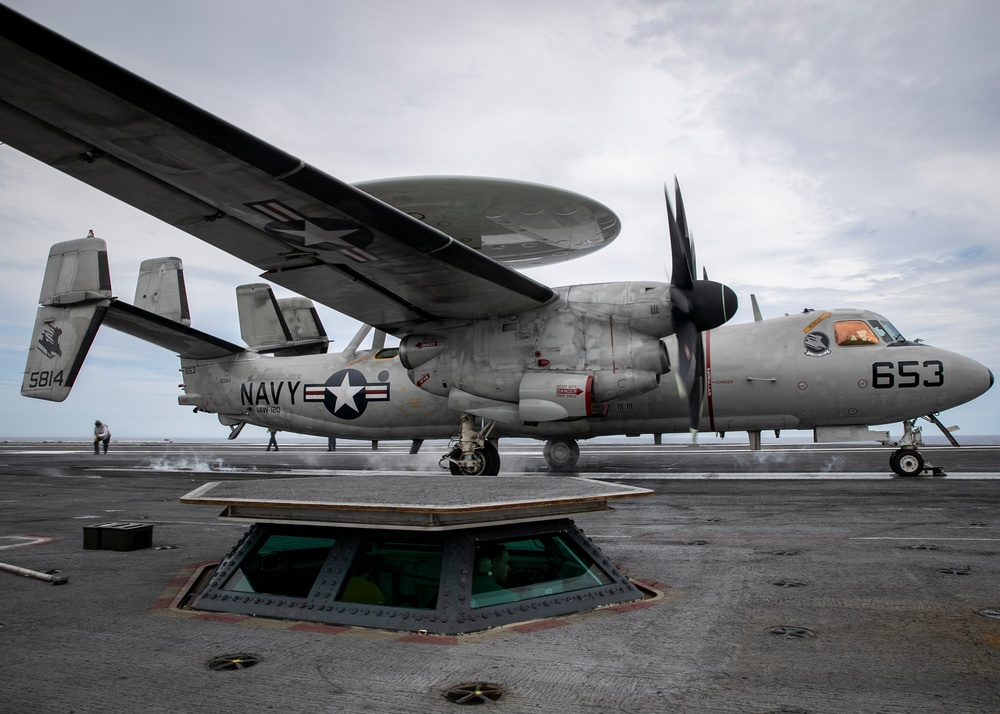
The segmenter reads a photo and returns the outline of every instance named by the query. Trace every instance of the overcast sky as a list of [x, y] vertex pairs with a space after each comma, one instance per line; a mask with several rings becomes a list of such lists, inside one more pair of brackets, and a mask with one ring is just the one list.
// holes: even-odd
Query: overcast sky
[[[906, 336], [968, 355], [997, 371], [1000, 367], [998, 286], [1000, 251], [1000, 4], [994, 1], [660, 2], [594, 0], [464, 1], [197, 0], [151, 3], [128, 0], [8, 0], [6, 4], [105, 57], [342, 180], [350, 181], [423, 174], [479, 174], [549, 184], [592, 196], [620, 214], [624, 231], [609, 247], [576, 263], [534, 270], [529, 275], [550, 285], [662, 277], [669, 258], [662, 183], [679, 176], [700, 264], [742, 298], [736, 322], [751, 321], [749, 293], [756, 293], [765, 317], [812, 308], [863, 307], [885, 314]], [[5, 415], [0, 437], [87, 437], [95, 417], [111, 423], [115, 438], [225, 436], [225, 426], [176, 403], [179, 365], [174, 355], [109, 329], [101, 330], [73, 393], [62, 405], [26, 399], [18, 395], [48, 246], [93, 231], [108, 242], [115, 294], [131, 302], [140, 260], [168, 254], [184, 259], [194, 327], [240, 343], [234, 286], [258, 281], [258, 270], [6, 147], [0, 146], [0, 235], [7, 257], [0, 266], [0, 407]], [[1000, 434], [1000, 387], [941, 418], [967, 434]], [[356, 323], [326, 309], [321, 314], [338, 350], [357, 330]]]

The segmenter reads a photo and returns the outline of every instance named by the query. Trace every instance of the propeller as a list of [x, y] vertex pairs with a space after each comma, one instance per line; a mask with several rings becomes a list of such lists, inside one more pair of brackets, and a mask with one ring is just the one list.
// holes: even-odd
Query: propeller
[[736, 294], [731, 288], [720, 283], [708, 280], [706, 271], [703, 279], [698, 281], [694, 248], [678, 181], [675, 176], [675, 189], [676, 217], [670, 200], [669, 189], [664, 186], [669, 222], [672, 263], [670, 289], [672, 316], [678, 347], [679, 361], [675, 373], [680, 394], [688, 399], [691, 435], [696, 435], [703, 409], [706, 383], [705, 355], [701, 333], [726, 323], [736, 312], [738, 305]]

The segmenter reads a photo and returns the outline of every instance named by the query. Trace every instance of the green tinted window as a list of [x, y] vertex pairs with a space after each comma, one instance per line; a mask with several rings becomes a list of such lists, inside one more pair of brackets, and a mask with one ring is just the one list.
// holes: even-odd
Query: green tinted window
[[344, 583], [337, 599], [344, 602], [385, 605], [391, 607], [423, 609], [436, 609], [441, 577], [443, 542], [440, 538], [367, 537], [362, 539], [347, 579]]
[[294, 597], [306, 597], [317, 577], [322, 566], [335, 542], [333, 538], [275, 534], [266, 538], [253, 554], [244, 559], [242, 566], [233, 573], [221, 589], [230, 591], [267, 594]]
[[481, 607], [588, 589], [611, 583], [612, 579], [584, 552], [570, 539], [561, 534], [551, 534], [528, 540], [483, 541], [476, 545], [471, 607]]

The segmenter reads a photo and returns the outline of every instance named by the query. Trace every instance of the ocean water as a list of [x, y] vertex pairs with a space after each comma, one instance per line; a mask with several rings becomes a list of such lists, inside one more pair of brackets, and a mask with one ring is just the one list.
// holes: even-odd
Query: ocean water
[[[250, 433], [241, 435], [235, 442], [222, 437], [213, 438], [195, 437], [115, 439], [115, 443], [134, 444], [226, 444], [236, 446], [244, 446], [257, 443], [266, 444], [267, 434]], [[762, 444], [770, 445], [814, 443], [810, 432], [789, 431], [776, 438], [772, 432], [763, 432]], [[745, 432], [730, 432], [724, 439], [713, 433], [699, 433], [698, 442], [705, 445], [736, 445], [749, 443]], [[638, 437], [611, 436], [599, 437], [579, 442], [606, 445], [620, 444], [625, 445], [653, 444], [653, 435], [643, 435]], [[91, 440], [77, 437], [55, 438], [10, 438], [0, 437], [0, 443], [10, 443], [90, 444]], [[954, 435], [960, 445], [979, 446], [1000, 446], [1000, 435], [967, 435], [959, 432]], [[288, 433], [279, 433], [278, 439], [280, 444], [311, 444], [326, 447], [326, 438], [306, 436]], [[944, 436], [925, 428], [922, 437], [926, 446], [945, 446], [949, 443]], [[688, 444], [692, 440], [688, 434], [664, 434], [661, 441], [666, 444]], [[503, 438], [503, 444], [541, 445], [542, 440], [526, 438]], [[338, 444], [350, 445], [369, 444], [370, 440], [338, 438]], [[445, 444], [447, 440], [425, 440], [424, 450], [437, 443]], [[405, 443], [409, 441], [398, 439], [378, 440], [383, 444]], [[891, 438], [899, 438], [899, 433], [891, 432]], [[873, 444], [878, 442], [854, 442], [854, 443]]]

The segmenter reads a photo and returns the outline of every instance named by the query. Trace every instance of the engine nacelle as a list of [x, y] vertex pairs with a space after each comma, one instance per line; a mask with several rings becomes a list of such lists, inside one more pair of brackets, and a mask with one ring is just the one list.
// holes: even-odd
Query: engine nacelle
[[588, 374], [561, 372], [529, 372], [524, 375], [521, 381], [519, 392], [519, 408], [522, 421], [529, 422], [555, 421], [560, 419], [586, 417], [594, 415], [593, 385], [594, 377]]
[[632, 398], [647, 393], [658, 387], [660, 383], [660, 373], [644, 370], [620, 370], [615, 372], [601, 371], [594, 374], [594, 398], [599, 402], [607, 402], [615, 400]]
[[444, 336], [426, 334], [420, 335], [414, 334], [407, 336], [400, 341], [399, 348], [399, 355], [400, 363], [408, 370], [414, 369], [428, 362], [441, 354], [447, 349], [448, 341]]

